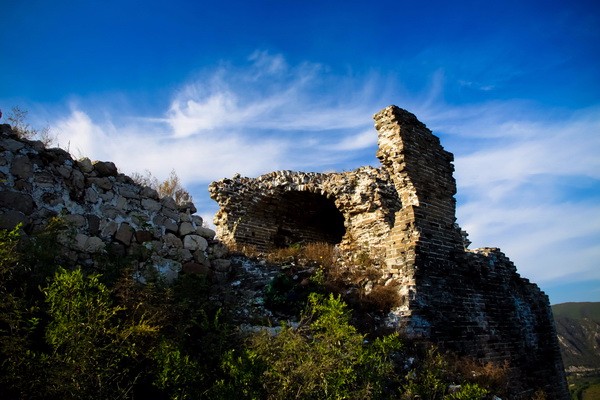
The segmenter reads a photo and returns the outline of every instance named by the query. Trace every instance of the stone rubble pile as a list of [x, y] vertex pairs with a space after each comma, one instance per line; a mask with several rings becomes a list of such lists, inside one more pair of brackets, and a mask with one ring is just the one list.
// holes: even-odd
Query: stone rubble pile
[[139, 280], [145, 280], [145, 274], [156, 271], [168, 281], [173, 280], [181, 271], [209, 275], [219, 282], [224, 282], [230, 270], [230, 264], [225, 247], [215, 239], [215, 232], [203, 226], [203, 218], [194, 214], [197, 210], [192, 203], [179, 205], [170, 197], [160, 198], [156, 190], [137, 184], [129, 177], [118, 172], [114, 163], [98, 161], [93, 162], [86, 158], [74, 160], [68, 152], [58, 148], [46, 149], [42, 143], [19, 138], [8, 124], [0, 125], [0, 229], [11, 229], [21, 222], [25, 233], [29, 234], [42, 230], [52, 217], [61, 217], [69, 227], [68, 234], [63, 235], [62, 241], [66, 248], [66, 256], [73, 262], [101, 269], [95, 255], [108, 254], [138, 258], [140, 263]]

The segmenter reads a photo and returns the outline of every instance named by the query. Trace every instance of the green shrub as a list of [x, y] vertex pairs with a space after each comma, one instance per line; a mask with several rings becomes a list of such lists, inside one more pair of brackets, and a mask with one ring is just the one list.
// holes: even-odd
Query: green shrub
[[61, 268], [56, 272], [53, 282], [44, 289], [50, 322], [46, 330], [46, 339], [51, 348], [51, 352], [45, 359], [50, 375], [47, 389], [59, 398], [126, 398], [142, 372], [140, 363], [147, 351], [146, 346], [157, 335], [158, 327], [151, 324], [142, 315], [135, 319], [128, 319], [136, 313], [125, 313], [125, 307], [114, 305], [108, 288], [100, 282], [98, 275], [85, 276], [79, 268], [69, 272]]
[[208, 398], [221, 400], [238, 399], [266, 399], [267, 393], [261, 382], [261, 378], [267, 369], [267, 365], [257, 352], [249, 348], [245, 348], [237, 351], [233, 349], [227, 352], [224, 356], [221, 365], [221, 369], [225, 376], [217, 380], [214, 386], [209, 392]]
[[[58, 399], [93, 398], [104, 399], [123, 398], [206, 398], [205, 394], [218, 378], [222, 355], [230, 347], [227, 325], [218, 307], [209, 298], [206, 282], [198, 276], [183, 276], [171, 286], [156, 284], [141, 285], [133, 280], [131, 269], [123, 267], [119, 274], [113, 270], [110, 279], [94, 274], [90, 275], [78, 268], [70, 270], [56, 267], [62, 249], [58, 238], [65, 233], [65, 226], [58, 220], [52, 222], [47, 229], [30, 236], [23, 235], [19, 226], [11, 231], [0, 230], [0, 370], [0, 398]], [[107, 257], [106, 263], [114, 262]]]
[[[490, 363], [481, 365], [470, 359], [460, 358], [451, 354], [442, 354], [435, 346], [426, 345], [416, 352], [415, 363], [407, 372], [405, 384], [401, 387], [402, 399], [413, 399], [417, 396], [423, 399], [438, 400], [483, 400], [490, 392], [490, 387], [484, 385], [479, 382], [489, 380], [491, 376], [496, 377], [502, 369]], [[465, 368], [469, 368], [469, 375], [465, 374]], [[451, 386], [455, 386], [454, 391], [450, 390]], [[497, 394], [502, 392], [494, 392]]]
[[173, 343], [163, 340], [158, 347], [152, 356], [153, 360], [156, 365], [156, 376], [153, 384], [171, 399], [176, 399], [181, 400], [197, 398], [195, 392], [202, 380], [201, 366], [189, 356], [184, 354]]
[[444, 397], [445, 400], [482, 400], [490, 392], [486, 389], [481, 387], [477, 384], [465, 383], [467, 384], [461, 385], [460, 389], [453, 393], [449, 394]]
[[354, 398], [359, 399], [382, 398], [386, 392], [386, 384], [393, 382], [395, 378], [394, 367], [390, 357], [391, 353], [400, 349], [401, 345], [396, 334], [375, 341], [371, 344], [367, 343], [365, 336], [361, 334], [349, 323], [350, 313], [344, 302], [339, 298], [332, 295], [326, 297], [312, 293], [309, 297], [309, 303], [297, 328], [284, 324], [280, 333], [274, 336], [264, 331], [254, 336], [244, 354], [228, 364], [230, 371], [231, 385], [244, 381], [246, 387], [252, 387], [247, 398], [254, 398], [258, 389], [247, 382], [252, 382], [252, 377], [259, 380], [265, 399], [331, 399]]
[[406, 377], [406, 383], [402, 389], [404, 399], [412, 399], [418, 396], [421, 398], [430, 400], [443, 399], [447, 388], [447, 383], [444, 378], [447, 368], [447, 363], [440, 353], [433, 347], [429, 347], [421, 358], [420, 363], [413, 367], [408, 373]]
[[[80, 270], [57, 268], [61, 248], [57, 239], [66, 232], [59, 219], [46, 230], [31, 236], [22, 236], [19, 228], [0, 232], [0, 340], [0, 398], [61, 399], [89, 398], [228, 399], [414, 399], [477, 400], [490, 393], [501, 394], [506, 385], [507, 365], [483, 364], [441, 353], [432, 346], [420, 346], [415, 350], [402, 345], [397, 333], [370, 341], [350, 323], [351, 312], [340, 296], [308, 293], [312, 290], [322, 290], [328, 278], [327, 266], [315, 260], [308, 263], [316, 270], [301, 281], [285, 273], [269, 287], [272, 302], [280, 301], [283, 307], [306, 305], [297, 325], [283, 324], [278, 334], [265, 331], [252, 335], [245, 343], [232, 334], [226, 316], [203, 277], [183, 274], [172, 286], [150, 281], [142, 286], [133, 279], [132, 271], [116, 263], [110, 279]], [[390, 293], [374, 291], [372, 300], [379, 310], [394, 301], [395, 287], [385, 287]], [[308, 253], [329, 259], [327, 248], [320, 245]], [[449, 384], [461, 385], [450, 394]], [[307, 255], [299, 252], [298, 261]]]
[[18, 393], [24, 393], [25, 382], [28, 391], [32, 393], [41, 392], [37, 389], [46, 373], [42, 367], [41, 354], [47, 350], [47, 345], [44, 339], [44, 331], [49, 319], [45, 310], [44, 296], [40, 289], [54, 273], [56, 259], [60, 252], [60, 246], [57, 241], [57, 237], [65, 228], [61, 220], [57, 218], [50, 220], [46, 229], [28, 236], [24, 234], [21, 223], [10, 231], [0, 229], [0, 314], [0, 398], [18, 397]]

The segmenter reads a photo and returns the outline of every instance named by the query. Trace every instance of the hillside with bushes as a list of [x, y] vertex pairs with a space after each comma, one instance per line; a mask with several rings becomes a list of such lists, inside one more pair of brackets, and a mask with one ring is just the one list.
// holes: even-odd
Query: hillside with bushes
[[[197, 215], [189, 194], [181, 187], [174, 172], [163, 185], [148, 175], [132, 178], [119, 172], [114, 163], [72, 158], [69, 153], [22, 134], [22, 129], [0, 124], [0, 271], [0, 393], [0, 399], [128, 399], [143, 398], [168, 399], [414, 399], [563, 398], [539, 389], [549, 380], [524, 376], [521, 364], [511, 365], [505, 353], [495, 360], [469, 358], [434, 346], [432, 336], [403, 336], [386, 323], [392, 309], [401, 312], [402, 298], [394, 279], [375, 285], [381, 260], [358, 248], [341, 248], [330, 243], [299, 241], [268, 250], [224, 245]], [[534, 318], [529, 304], [517, 301], [511, 309], [520, 321], [529, 321], [526, 342], [507, 335], [502, 339], [539, 351], [544, 345], [535, 346]], [[494, 274], [512, 271], [513, 265], [496, 258], [508, 271], [496, 266]], [[545, 370], [531, 368], [531, 372], [542, 376]], [[542, 367], [556, 365], [546, 361]]]
[[553, 305], [552, 308], [557, 330], [562, 355], [570, 384], [570, 390], [575, 400], [595, 399], [600, 393], [600, 302], [571, 302]]
[[587, 370], [593, 370], [600, 371], [600, 303], [596, 302], [583, 302], [581, 303], [565, 303], [554, 305], [552, 307], [561, 346], [561, 351], [565, 364], [565, 368], [570, 372], [583, 372]]
[[[103, 274], [74, 265], [61, 264], [61, 245], [56, 238], [70, 226], [57, 218], [44, 230], [32, 235], [23, 235], [20, 226], [11, 231], [0, 230], [0, 292], [4, 300], [0, 314], [0, 396], [4, 399], [31, 398], [55, 399], [108, 398], [200, 399], [280, 399], [299, 398], [410, 399], [414, 398], [481, 399], [490, 394], [503, 395], [506, 389], [506, 365], [482, 364], [441, 352], [431, 345], [404, 340], [396, 334], [362, 331], [352, 323], [360, 311], [352, 309], [333, 290], [333, 279], [322, 260], [323, 250], [318, 251], [320, 260], [312, 260], [299, 246], [283, 257], [288, 261], [276, 263], [275, 258], [240, 258], [238, 279], [246, 279], [241, 262], [267, 264], [274, 274], [265, 287], [258, 288], [271, 314], [283, 320], [282, 309], [298, 311], [284, 316], [286, 322], [253, 332], [241, 330], [231, 301], [217, 300], [205, 276], [185, 273], [168, 285], [160, 277], [142, 282], [136, 280], [127, 258], [109, 257], [102, 260]], [[301, 266], [290, 267], [290, 260], [301, 260]], [[299, 281], [297, 275], [304, 275], [308, 281]]]

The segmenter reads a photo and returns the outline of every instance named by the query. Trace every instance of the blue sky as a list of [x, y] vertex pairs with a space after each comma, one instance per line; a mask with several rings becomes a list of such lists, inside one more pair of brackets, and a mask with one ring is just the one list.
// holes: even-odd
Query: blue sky
[[124, 173], [149, 171], [163, 179], [174, 168], [193, 195], [200, 214], [209, 220], [218, 207], [205, 192], [208, 182], [237, 174], [256, 176], [273, 170], [340, 171], [376, 164], [376, 134], [370, 117], [382, 108], [393, 103], [412, 112], [440, 137], [445, 148], [455, 154], [459, 224], [470, 233], [471, 247], [498, 246], [514, 261], [521, 275], [539, 284], [553, 304], [568, 301], [600, 301], [600, 6], [594, 1], [431, 1], [427, 2], [389, 1], [187, 1], [1, 1], [0, 61], [0, 105], [6, 116], [15, 105], [28, 110], [32, 126], [50, 126], [60, 145], [77, 157], [114, 161]]

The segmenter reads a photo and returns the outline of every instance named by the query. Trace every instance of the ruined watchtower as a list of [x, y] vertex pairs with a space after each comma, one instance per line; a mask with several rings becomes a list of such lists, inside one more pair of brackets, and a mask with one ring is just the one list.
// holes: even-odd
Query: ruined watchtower
[[383, 256], [382, 279], [396, 281], [401, 302], [387, 317], [388, 324], [410, 336], [429, 339], [448, 349], [486, 361], [509, 361], [514, 386], [511, 390], [516, 398], [530, 395], [537, 389], [544, 389], [550, 398], [567, 399], [568, 395], [562, 362], [548, 298], [536, 285], [520, 277], [511, 261], [497, 248], [468, 250], [455, 218], [456, 188], [452, 154], [444, 150], [438, 138], [412, 114], [395, 106], [389, 106], [374, 116], [378, 137], [380, 168], [363, 167], [351, 172], [322, 174], [285, 171], [277, 171], [255, 178], [237, 176], [212, 183], [209, 188], [211, 196], [221, 206], [214, 220], [219, 238], [227, 244], [251, 245], [261, 250], [285, 246], [297, 242], [323, 241]]

